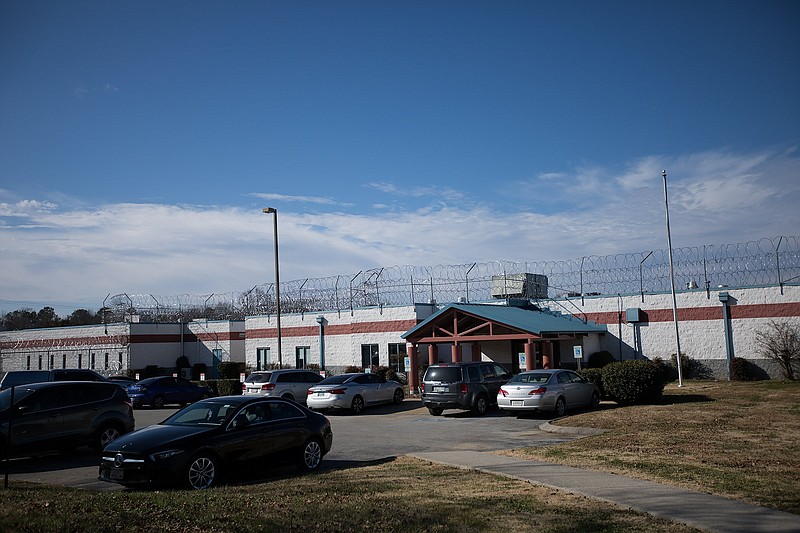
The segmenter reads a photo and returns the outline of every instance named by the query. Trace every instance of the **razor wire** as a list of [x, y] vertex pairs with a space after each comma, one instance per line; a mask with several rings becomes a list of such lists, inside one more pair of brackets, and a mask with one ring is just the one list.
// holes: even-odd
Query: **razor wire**
[[[362, 270], [357, 273], [282, 282], [280, 288], [280, 313], [295, 313], [351, 310], [358, 308], [426, 303], [478, 302], [501, 298], [544, 299], [665, 292], [671, 290], [668, 249], [602, 256], [586, 256], [571, 260], [522, 262], [506, 261], [429, 266], [391, 266]], [[673, 248], [673, 267], [676, 290], [764, 286], [797, 283], [800, 278], [800, 237], [779, 236], [744, 243]], [[129, 321], [133, 319], [156, 322], [175, 322], [203, 318], [211, 320], [242, 319], [247, 316], [277, 314], [274, 283], [264, 283], [248, 290], [206, 295], [185, 294], [170, 296], [116, 294], [105, 299], [102, 310], [109, 321]]]

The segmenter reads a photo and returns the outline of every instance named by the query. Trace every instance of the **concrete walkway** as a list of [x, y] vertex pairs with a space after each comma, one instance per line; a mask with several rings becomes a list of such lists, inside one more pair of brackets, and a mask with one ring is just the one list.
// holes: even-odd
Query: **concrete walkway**
[[[505, 476], [613, 503], [623, 507], [647, 513], [704, 530], [725, 533], [748, 533], [759, 532], [782, 533], [800, 533], [800, 516], [694, 491], [613, 474], [509, 457], [486, 452], [465, 451], [415, 453], [410, 456], [432, 462]], [[546, 424], [541, 429], [561, 432], [572, 431], [590, 434], [596, 430], [550, 426]]]

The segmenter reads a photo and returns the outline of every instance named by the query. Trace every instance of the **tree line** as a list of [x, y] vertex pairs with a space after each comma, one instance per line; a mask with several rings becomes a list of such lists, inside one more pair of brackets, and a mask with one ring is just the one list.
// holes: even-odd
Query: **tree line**
[[95, 312], [85, 309], [77, 309], [65, 318], [61, 318], [52, 307], [46, 306], [37, 311], [27, 308], [20, 309], [7, 313], [0, 320], [0, 330], [22, 330], [27, 329], [103, 324], [103, 310]]

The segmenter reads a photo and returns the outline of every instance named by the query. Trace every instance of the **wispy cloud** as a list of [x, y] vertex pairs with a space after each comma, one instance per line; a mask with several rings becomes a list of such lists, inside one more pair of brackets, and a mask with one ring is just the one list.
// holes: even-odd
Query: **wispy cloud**
[[335, 199], [324, 197], [309, 196], [287, 195], [272, 193], [251, 193], [250, 196], [268, 200], [272, 200], [284, 202], [291, 202], [308, 203], [326, 205], [342, 205], [346, 206], [352, 204], [336, 201]]
[[[443, 204], [437, 187], [403, 190], [387, 182], [369, 185], [382, 193], [406, 195], [420, 200], [419, 205], [399, 211], [381, 210], [354, 214], [341, 212], [312, 213], [283, 208], [280, 227], [281, 277], [286, 280], [343, 275], [378, 266], [460, 264], [504, 259], [522, 261], [565, 260], [590, 255], [603, 255], [665, 248], [662, 168], [668, 169], [673, 243], [676, 247], [743, 242], [769, 236], [796, 234], [800, 224], [800, 182], [800, 161], [793, 150], [750, 152], [713, 151], [676, 157], [648, 156], [621, 166], [621, 170], [586, 166], [572, 171], [542, 174], [526, 183], [538, 196], [521, 195], [513, 208], [500, 210], [463, 202]], [[72, 301], [97, 308], [106, 294], [123, 292], [160, 295], [205, 294], [244, 290], [272, 279], [272, 227], [251, 207], [116, 203], [87, 208], [30, 199], [0, 204], [0, 294], [11, 301]], [[337, 205], [331, 198], [269, 194], [252, 195], [265, 200]], [[550, 211], [536, 209], [537, 204], [558, 197], [559, 207]]]
[[365, 184], [365, 187], [376, 190], [389, 195], [404, 198], [429, 198], [438, 201], [453, 201], [462, 200], [467, 197], [463, 192], [453, 188], [437, 186], [417, 186], [407, 187], [399, 186], [393, 183], [385, 182], [372, 182]]

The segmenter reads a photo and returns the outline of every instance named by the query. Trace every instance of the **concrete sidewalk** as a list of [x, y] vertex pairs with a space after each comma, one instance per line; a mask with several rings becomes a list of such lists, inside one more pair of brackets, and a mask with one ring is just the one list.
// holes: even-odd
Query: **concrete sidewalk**
[[410, 456], [424, 460], [456, 467], [481, 471], [517, 479], [602, 500], [709, 531], [724, 533], [746, 533], [759, 532], [782, 533], [800, 533], [800, 516], [694, 491], [626, 477], [618, 475], [504, 456], [486, 452], [463, 451], [414, 453]]

